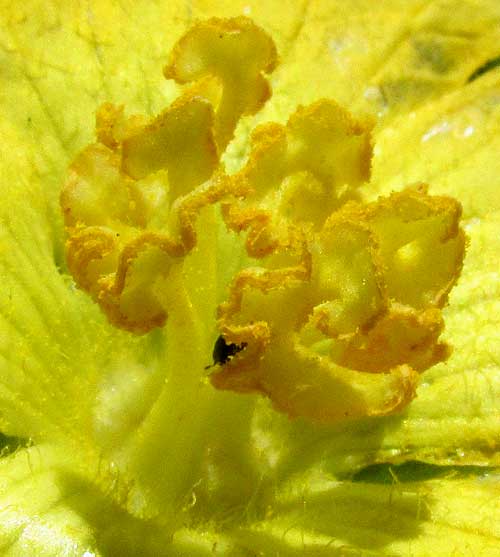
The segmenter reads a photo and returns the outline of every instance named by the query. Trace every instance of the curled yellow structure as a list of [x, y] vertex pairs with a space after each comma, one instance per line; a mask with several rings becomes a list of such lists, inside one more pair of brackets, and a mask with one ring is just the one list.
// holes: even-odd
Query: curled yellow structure
[[219, 203], [226, 228], [246, 235], [246, 252], [255, 264], [238, 272], [232, 281], [227, 300], [218, 307], [218, 328], [226, 343], [240, 346], [218, 365], [210, 380], [215, 387], [240, 392], [259, 392], [269, 397], [276, 408], [293, 417], [300, 416], [325, 423], [349, 417], [383, 415], [400, 410], [414, 397], [419, 372], [446, 358], [449, 349], [439, 340], [443, 327], [441, 309], [460, 273], [466, 240], [459, 226], [461, 206], [451, 198], [430, 196], [426, 185], [416, 185], [371, 203], [362, 202], [361, 187], [369, 181], [372, 152], [372, 121], [355, 118], [333, 101], [323, 99], [297, 110], [285, 125], [266, 123], [253, 131], [249, 160], [237, 174], [227, 175], [220, 159], [241, 116], [255, 113], [270, 96], [270, 87], [264, 75], [275, 68], [277, 57], [273, 41], [247, 17], [228, 20], [213, 19], [197, 24], [177, 42], [164, 75], [186, 85], [180, 97], [151, 122], [140, 116], [125, 117], [123, 108], [104, 104], [97, 116], [97, 142], [83, 151], [73, 163], [60, 199], [68, 235], [67, 262], [78, 285], [92, 295], [114, 325], [141, 334], [164, 324], [171, 309], [163, 293], [171, 273], [182, 268], [186, 256], [198, 245], [197, 219], [202, 208]]

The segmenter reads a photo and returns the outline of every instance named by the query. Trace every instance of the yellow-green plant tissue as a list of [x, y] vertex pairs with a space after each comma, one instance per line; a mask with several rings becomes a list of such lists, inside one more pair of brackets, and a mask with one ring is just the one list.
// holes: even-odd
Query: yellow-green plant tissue
[[496, 0], [296, 0], [154, 0], [0, 0], [0, 553], [0, 557], [383, 557], [500, 557], [500, 52], [500, 3]]

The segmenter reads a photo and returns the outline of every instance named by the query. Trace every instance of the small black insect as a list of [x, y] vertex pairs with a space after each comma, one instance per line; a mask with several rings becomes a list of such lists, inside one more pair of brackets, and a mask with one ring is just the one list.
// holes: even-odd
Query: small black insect
[[213, 360], [213, 364], [205, 367], [206, 370], [217, 365], [223, 365], [230, 361], [232, 357], [243, 350], [248, 344], [244, 342], [240, 344], [231, 343], [227, 344], [222, 334], [216, 340], [212, 354]]

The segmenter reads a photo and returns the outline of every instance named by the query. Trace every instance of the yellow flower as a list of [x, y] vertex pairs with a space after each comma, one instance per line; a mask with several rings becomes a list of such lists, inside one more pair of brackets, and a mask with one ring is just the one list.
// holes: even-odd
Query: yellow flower
[[[500, 276], [498, 272], [499, 170], [497, 156], [500, 123], [498, 55], [500, 8], [494, 0], [460, 1], [303, 2], [284, 7], [281, 2], [34, 2], [3, 2], [0, 36], [1, 118], [0, 294], [1, 387], [0, 426], [6, 437], [5, 455], [0, 462], [0, 554], [11, 555], [314, 555], [500, 555], [498, 454], [500, 370], [497, 362]], [[276, 42], [280, 64], [270, 78], [274, 96], [254, 115], [269, 93], [259, 81], [257, 100], [249, 103], [223, 158], [227, 169], [246, 179], [253, 172], [242, 170], [252, 128], [264, 121], [286, 122], [299, 106], [329, 97], [361, 118], [366, 112], [374, 118], [372, 176], [364, 195], [377, 208], [376, 198], [418, 182], [428, 182], [430, 196], [450, 196], [460, 201], [469, 244], [462, 273], [443, 313], [446, 327], [441, 339], [454, 349], [448, 359], [429, 357], [422, 368], [443, 359], [421, 375], [416, 397], [402, 413], [320, 425], [300, 417], [291, 421], [258, 396], [213, 389], [205, 370], [221, 327], [238, 346], [227, 366], [218, 366], [212, 382], [225, 388], [233, 386], [215, 379], [241, 361], [252, 337], [242, 336], [228, 300], [230, 280], [253, 262], [244, 249], [245, 237], [228, 232], [214, 208], [203, 209], [195, 227], [179, 244], [189, 252], [166, 251], [170, 257], [185, 257], [183, 268], [160, 261], [168, 270], [144, 305], [125, 305], [125, 316], [141, 316], [152, 326], [165, 324], [141, 336], [113, 328], [94, 302], [71, 280], [64, 254], [65, 235], [58, 197], [70, 164], [93, 139], [95, 113], [102, 104], [123, 105], [127, 114], [159, 115], [180, 93], [180, 87], [160, 75], [173, 45], [199, 18], [250, 15]], [[285, 219], [255, 235], [251, 250], [296, 246]], [[113, 152], [120, 113], [108, 105], [99, 113], [99, 140]], [[107, 308], [116, 308], [116, 290], [95, 287], [95, 274], [88, 273], [77, 281]], [[221, 109], [211, 143], [226, 146], [236, 119]], [[329, 230], [346, 232], [356, 215], [376, 221], [379, 209], [361, 213], [351, 205], [349, 218], [330, 221]], [[142, 176], [141, 157], [131, 158], [127, 171], [154, 197], [158, 187]], [[268, 384], [261, 386], [279, 408], [310, 417], [314, 402], [304, 411], [290, 411], [288, 393], [273, 397]], [[323, 304], [311, 322], [329, 328], [343, 326]], [[369, 366], [357, 343], [341, 348], [357, 366]], [[129, 153], [142, 152], [141, 134], [124, 139]], [[244, 229], [242, 212], [225, 211], [228, 224]], [[273, 270], [298, 255], [292, 251], [269, 263]], [[120, 219], [118, 233], [133, 234], [131, 222]], [[106, 203], [121, 216], [119, 201], [110, 196]], [[321, 242], [336, 242], [339, 235], [324, 233]], [[166, 76], [183, 79], [171, 63]], [[252, 321], [253, 301], [241, 311]], [[160, 307], [176, 307], [168, 317], [156, 310]], [[200, 168], [213, 168], [208, 154]], [[312, 279], [323, 289], [323, 273]], [[123, 324], [123, 312], [109, 317]], [[232, 193], [222, 187], [213, 196]], [[427, 270], [435, 274], [441, 260]], [[144, 286], [140, 272], [134, 285]], [[80, 175], [77, 161], [70, 171]], [[215, 322], [218, 305], [223, 319]]]

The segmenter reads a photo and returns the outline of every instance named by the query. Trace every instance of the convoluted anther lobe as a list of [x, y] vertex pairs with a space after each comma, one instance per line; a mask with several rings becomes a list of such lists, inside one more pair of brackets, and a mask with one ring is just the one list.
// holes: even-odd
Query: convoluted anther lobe
[[298, 227], [304, 230], [319, 230], [329, 215], [348, 200], [357, 197], [359, 187], [369, 178], [371, 155], [371, 121], [357, 121], [345, 110], [333, 101], [322, 99], [307, 107], [299, 107], [285, 126], [272, 123], [259, 126], [252, 134], [252, 147], [248, 163], [241, 171], [227, 179], [234, 191], [239, 192], [242, 199], [223, 206], [227, 226], [236, 231], [247, 230], [247, 250], [253, 257], [263, 257], [280, 248], [287, 248], [293, 241], [293, 232]]
[[271, 96], [271, 88], [263, 75], [274, 71], [277, 61], [277, 53], [273, 40], [247, 17], [239, 17], [231, 19], [212, 18], [201, 22], [183, 36], [174, 47], [170, 62], [164, 69], [164, 75], [182, 84], [194, 83], [188, 94], [204, 96], [213, 104], [216, 116], [214, 128], [218, 146], [223, 150], [232, 138], [238, 121], [242, 115], [256, 113]]

